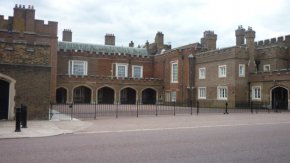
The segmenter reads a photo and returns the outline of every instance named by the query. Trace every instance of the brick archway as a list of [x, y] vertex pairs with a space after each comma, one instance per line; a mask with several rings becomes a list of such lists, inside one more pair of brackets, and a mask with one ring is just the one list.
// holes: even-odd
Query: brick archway
[[105, 86], [106, 87], [103, 87], [99, 89], [98, 88], [97, 95], [97, 100], [98, 104], [114, 104], [115, 93], [114, 89], [113, 89], [109, 87]]
[[155, 90], [151, 88], [147, 88], [143, 90], [142, 93], [142, 104], [156, 104], [156, 100], [157, 94], [156, 90]]
[[120, 104], [136, 104], [137, 91], [135, 89], [128, 87], [124, 88], [120, 91]]
[[287, 110], [288, 108], [288, 90], [285, 88], [280, 86], [278, 87], [273, 88], [271, 92], [272, 102], [272, 109], [277, 110]]

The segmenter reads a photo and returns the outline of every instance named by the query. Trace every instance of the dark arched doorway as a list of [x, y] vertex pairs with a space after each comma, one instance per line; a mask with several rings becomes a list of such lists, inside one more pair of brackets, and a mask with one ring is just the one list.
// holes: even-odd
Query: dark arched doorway
[[9, 86], [10, 86], [9, 82], [2, 80], [0, 80], [0, 120], [3, 119], [8, 119], [8, 115], [9, 99]]
[[156, 91], [154, 89], [148, 88], [146, 90], [145, 88], [142, 92], [142, 103], [145, 104], [155, 104], [156, 102]]
[[114, 102], [114, 90], [112, 88], [106, 87], [104, 87], [98, 90], [98, 103], [101, 104], [113, 104]]
[[56, 91], [56, 102], [59, 103], [64, 103], [62, 104], [66, 103], [67, 97], [67, 90], [64, 88], [58, 88]]
[[277, 110], [287, 110], [288, 108], [288, 90], [282, 87], [277, 87], [272, 90], [272, 109]]
[[91, 90], [88, 88], [84, 86], [80, 86], [76, 88], [75, 88], [73, 92], [73, 96], [74, 94], [73, 99], [74, 103], [90, 103], [91, 101]]
[[130, 88], [125, 88], [121, 90], [121, 95], [120, 100], [121, 104], [136, 104], [136, 91], [134, 89]]

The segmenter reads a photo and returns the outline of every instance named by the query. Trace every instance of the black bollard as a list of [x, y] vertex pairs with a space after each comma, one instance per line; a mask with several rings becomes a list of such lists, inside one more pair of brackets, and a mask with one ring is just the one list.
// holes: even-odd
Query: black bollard
[[16, 125], [15, 132], [21, 132], [20, 123], [21, 125], [21, 108], [16, 108], [16, 118], [15, 116], [16, 120]]
[[26, 106], [22, 104], [21, 105], [21, 122], [22, 128], [27, 128], [27, 106]]

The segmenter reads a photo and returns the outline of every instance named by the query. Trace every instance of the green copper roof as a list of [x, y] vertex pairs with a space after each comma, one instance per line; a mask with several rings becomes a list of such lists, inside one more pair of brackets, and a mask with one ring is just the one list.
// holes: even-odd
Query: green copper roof
[[147, 49], [143, 48], [126, 47], [114, 46], [109, 45], [105, 45], [89, 44], [85, 43], [67, 42], [62, 41], [58, 42], [58, 50], [62, 50], [61, 49], [65, 51], [70, 50], [76, 50], [94, 52], [99, 53], [97, 52], [110, 53], [121, 53], [134, 55], [138, 55], [147, 56], [148, 54]]

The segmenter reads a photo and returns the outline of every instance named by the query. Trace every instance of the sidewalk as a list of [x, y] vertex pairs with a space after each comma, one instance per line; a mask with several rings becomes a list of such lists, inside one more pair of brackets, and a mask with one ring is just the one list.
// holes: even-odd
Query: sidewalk
[[76, 134], [105, 133], [127, 132], [136, 131], [151, 131], [158, 130], [181, 129], [203, 128], [208, 127], [218, 127], [235, 126], [252, 125], [275, 124], [284, 123], [290, 124], [290, 113], [270, 113], [272, 114], [264, 113], [255, 114], [233, 113], [228, 115], [220, 114], [206, 114], [195, 116], [186, 115], [172, 116], [143, 116], [138, 118], [134, 117], [119, 117], [118, 119], [114, 118], [97, 118], [97, 120], [91, 120], [83, 121], [75, 119], [73, 120], [59, 121], [55, 120], [51, 121], [28, 121], [27, 124], [28, 128], [21, 128], [21, 132], [15, 132], [15, 121], [0, 121], [0, 138], [12, 138], [35, 137], [41, 137], [58, 135], [72, 133]]
[[39, 137], [52, 136], [64, 134], [73, 133], [79, 130], [81, 130], [91, 125], [91, 122], [77, 120], [67, 121], [48, 121], [42, 120], [44, 121], [28, 121], [27, 123], [27, 127], [29, 128], [21, 128], [21, 132], [15, 132], [15, 121], [0, 121], [0, 139], [5, 138], [15, 138], [34, 137]]

